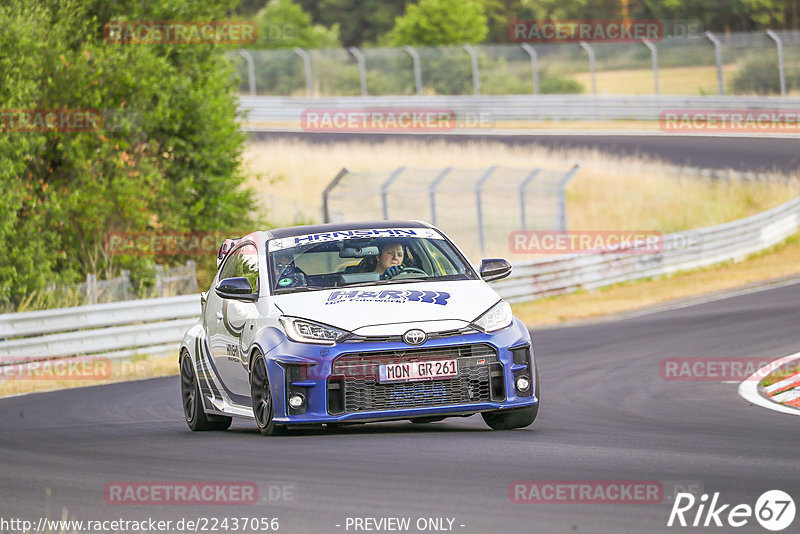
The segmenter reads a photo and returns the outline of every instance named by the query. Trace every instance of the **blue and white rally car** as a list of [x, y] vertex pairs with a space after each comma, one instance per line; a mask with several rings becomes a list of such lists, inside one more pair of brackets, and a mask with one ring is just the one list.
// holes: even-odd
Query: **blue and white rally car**
[[510, 429], [529, 426], [536, 419], [539, 402], [539, 384], [529, 331], [487, 282], [508, 276], [512, 265], [501, 259], [484, 260], [477, 274], [459, 249], [437, 228], [418, 221], [382, 221], [293, 227], [254, 232], [242, 238], [224, 242], [218, 255], [218, 270], [210, 292], [202, 294], [202, 318], [186, 332], [180, 350], [182, 397], [186, 421], [192, 430], [228, 429], [233, 416], [253, 418], [263, 435], [273, 435], [290, 428], [405, 419], [420, 423], [480, 413], [492, 429]]

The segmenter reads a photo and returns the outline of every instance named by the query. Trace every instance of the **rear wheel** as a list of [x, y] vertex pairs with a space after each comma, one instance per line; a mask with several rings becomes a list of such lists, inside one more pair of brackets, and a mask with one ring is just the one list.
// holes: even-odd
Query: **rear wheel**
[[180, 368], [182, 397], [185, 419], [190, 429], [194, 431], [219, 430], [225, 430], [229, 428], [232, 422], [232, 417], [206, 414], [202, 406], [202, 396], [200, 392], [198, 379], [188, 353], [184, 352], [181, 358]]
[[482, 414], [484, 420], [488, 426], [495, 430], [508, 430], [526, 427], [532, 424], [535, 420], [537, 416], [541, 397], [540, 394], [538, 368], [535, 372], [535, 394], [539, 401], [536, 405], [517, 409], [500, 411], [484, 412]]
[[262, 354], [258, 353], [254, 358], [250, 374], [251, 396], [254, 416], [258, 427], [262, 435], [269, 436], [278, 435], [284, 433], [284, 426], [276, 424], [273, 420], [274, 412], [274, 405], [271, 393], [268, 375], [264, 358]]

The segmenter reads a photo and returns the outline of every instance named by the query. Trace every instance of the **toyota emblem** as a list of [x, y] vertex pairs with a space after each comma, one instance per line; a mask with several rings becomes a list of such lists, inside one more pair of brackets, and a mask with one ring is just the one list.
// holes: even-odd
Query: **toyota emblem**
[[423, 344], [427, 340], [427, 336], [425, 332], [419, 329], [413, 329], [406, 332], [403, 336], [404, 342], [410, 345], [419, 345]]

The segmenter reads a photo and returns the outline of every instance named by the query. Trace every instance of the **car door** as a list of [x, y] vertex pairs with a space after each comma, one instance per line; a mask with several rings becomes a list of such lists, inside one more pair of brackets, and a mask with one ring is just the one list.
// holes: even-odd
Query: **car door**
[[[222, 298], [213, 290], [208, 293], [205, 319], [208, 339], [214, 367], [223, 384], [225, 391], [234, 403], [248, 405], [250, 402], [248, 360], [241, 344], [241, 336], [246, 320], [257, 316], [257, 303], [236, 299]], [[259, 291], [259, 278], [258, 257], [255, 246], [251, 243], [244, 243], [229, 253], [222, 265], [215, 282], [234, 277], [247, 277], [255, 293]]]

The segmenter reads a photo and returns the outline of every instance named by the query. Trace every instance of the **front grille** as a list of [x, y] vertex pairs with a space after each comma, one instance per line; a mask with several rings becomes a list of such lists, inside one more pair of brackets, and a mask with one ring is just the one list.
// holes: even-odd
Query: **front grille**
[[[332, 375], [328, 385], [329, 391], [329, 412], [334, 413], [350, 413], [434, 406], [444, 406], [504, 399], [503, 371], [495, 349], [489, 345], [480, 344], [458, 346], [344, 354], [333, 362]], [[383, 383], [378, 382], [378, 369], [381, 364], [429, 360], [456, 359], [458, 363], [458, 376], [450, 379]]]

